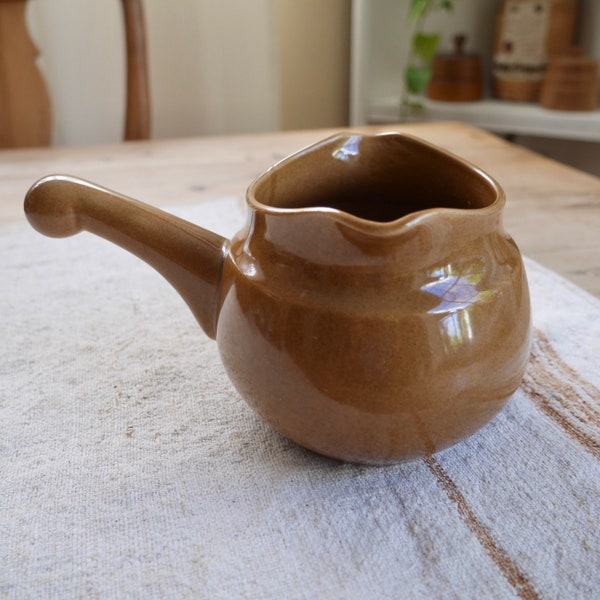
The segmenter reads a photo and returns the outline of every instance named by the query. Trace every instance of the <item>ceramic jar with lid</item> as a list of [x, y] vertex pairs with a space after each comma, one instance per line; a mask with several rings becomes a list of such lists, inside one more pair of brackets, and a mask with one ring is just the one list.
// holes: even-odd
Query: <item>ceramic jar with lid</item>
[[427, 90], [427, 96], [431, 99], [452, 102], [465, 102], [481, 100], [483, 93], [481, 57], [464, 51], [466, 39], [464, 35], [459, 35], [454, 38], [454, 53], [437, 55], [434, 61], [432, 79]]

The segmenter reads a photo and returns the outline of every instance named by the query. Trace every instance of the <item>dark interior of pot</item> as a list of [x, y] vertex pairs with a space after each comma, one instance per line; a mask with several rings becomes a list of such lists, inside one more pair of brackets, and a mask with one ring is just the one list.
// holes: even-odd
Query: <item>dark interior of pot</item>
[[418, 140], [400, 135], [388, 135], [368, 137], [356, 135], [332, 138], [282, 162], [258, 180], [251, 188], [251, 193], [259, 203], [279, 209], [328, 208], [343, 211], [360, 218], [378, 222], [389, 222], [418, 211], [437, 208], [448, 208], [470, 210], [491, 206], [499, 197], [500, 191], [492, 180], [465, 162]]

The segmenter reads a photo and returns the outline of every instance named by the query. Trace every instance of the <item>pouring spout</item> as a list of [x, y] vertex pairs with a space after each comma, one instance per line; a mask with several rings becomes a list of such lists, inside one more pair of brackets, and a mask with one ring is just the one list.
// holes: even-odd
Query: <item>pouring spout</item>
[[67, 237], [84, 230], [94, 233], [128, 250], [153, 267], [166, 278], [182, 297], [207, 335], [214, 339], [216, 330], [216, 306], [224, 260], [229, 242], [221, 236], [158, 209], [83, 180], [61, 175], [53, 175], [41, 179], [31, 187], [26, 196], [24, 207], [28, 221], [38, 231], [51, 237]]

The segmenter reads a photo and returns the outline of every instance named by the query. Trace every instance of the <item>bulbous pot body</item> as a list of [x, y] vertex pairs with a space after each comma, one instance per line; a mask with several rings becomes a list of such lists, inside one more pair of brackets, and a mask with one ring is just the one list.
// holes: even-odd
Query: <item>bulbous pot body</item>
[[476, 431], [497, 414], [518, 387], [527, 363], [531, 340], [530, 305], [525, 273], [518, 248], [500, 225], [504, 194], [495, 182], [471, 166], [421, 142], [397, 136], [335, 138], [286, 160], [258, 180], [249, 190], [249, 225], [231, 241], [223, 271], [216, 335], [226, 372], [247, 402], [280, 433], [317, 452], [343, 460], [381, 464], [418, 457], [443, 449]]

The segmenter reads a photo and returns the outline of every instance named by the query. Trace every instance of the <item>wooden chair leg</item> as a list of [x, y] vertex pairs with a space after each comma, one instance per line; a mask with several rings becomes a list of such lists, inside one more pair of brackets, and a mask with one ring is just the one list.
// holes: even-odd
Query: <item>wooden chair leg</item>
[[150, 138], [150, 100], [144, 18], [141, 0], [122, 0], [126, 37], [127, 59], [127, 92], [124, 140], [141, 140]]
[[32, 41], [26, 28], [25, 13], [26, 0], [14, 0], [10, 2], [0, 0], [0, 148], [49, 146], [51, 137], [51, 107], [49, 95], [44, 79], [36, 63], [38, 52]]

